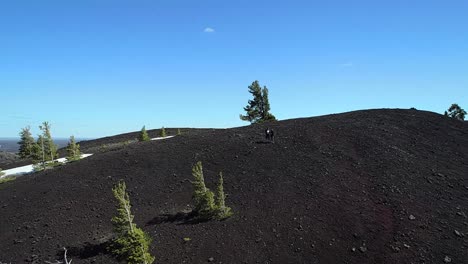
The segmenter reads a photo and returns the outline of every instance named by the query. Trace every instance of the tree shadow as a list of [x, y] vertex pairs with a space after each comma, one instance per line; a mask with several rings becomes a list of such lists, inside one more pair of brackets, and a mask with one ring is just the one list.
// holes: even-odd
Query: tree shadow
[[254, 142], [257, 144], [273, 144], [274, 142], [273, 141], [265, 140], [261, 140]]
[[[111, 241], [107, 241], [97, 244], [92, 244], [88, 242], [81, 246], [75, 246], [67, 247], [67, 251], [68, 249], [67, 255], [71, 258], [85, 259], [97, 256], [101, 254], [105, 255], [109, 254], [110, 256], [111, 252], [110, 253], [109, 249], [111, 245]], [[57, 253], [57, 257], [63, 257], [64, 252], [62, 250]]]
[[178, 212], [174, 214], [162, 214], [158, 216], [157, 216], [148, 222], [147, 221], [146, 226], [162, 224], [163, 223], [174, 223], [177, 225], [179, 225], [196, 224], [209, 221], [209, 220], [210, 219], [200, 218], [196, 212], [192, 211], [188, 212]]

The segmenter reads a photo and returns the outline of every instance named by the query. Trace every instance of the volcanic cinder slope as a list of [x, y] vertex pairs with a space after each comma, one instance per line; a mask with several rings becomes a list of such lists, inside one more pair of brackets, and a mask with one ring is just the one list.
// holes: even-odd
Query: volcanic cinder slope
[[[127, 183], [136, 223], [153, 237], [151, 251], [156, 257], [156, 263], [206, 263], [209, 259], [214, 263], [443, 263], [449, 257], [453, 263], [468, 263], [468, 124], [433, 113], [413, 110], [383, 110], [359, 111], [319, 117], [289, 120], [267, 124], [276, 131], [277, 140], [273, 145], [263, 140], [265, 124], [222, 130], [193, 131], [167, 140], [135, 143], [118, 150], [94, 155], [84, 160], [43, 172], [19, 178], [15, 181], [0, 185], [0, 261], [10, 263], [42, 263], [59, 259], [66, 246], [74, 263], [117, 263], [105, 250], [106, 243], [112, 235], [111, 217], [116, 213], [111, 187], [122, 178]], [[207, 186], [214, 190], [219, 170], [223, 171], [228, 204], [236, 214], [224, 221], [191, 222], [176, 213], [188, 210], [192, 197], [191, 168], [196, 161], [203, 161]], [[183, 237], [192, 239], [185, 243]]]

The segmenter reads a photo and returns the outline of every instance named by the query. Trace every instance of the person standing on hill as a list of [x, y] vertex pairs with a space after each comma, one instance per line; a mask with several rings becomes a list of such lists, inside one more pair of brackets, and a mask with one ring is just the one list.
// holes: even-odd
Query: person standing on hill
[[268, 128], [265, 131], [265, 135], [266, 139], [274, 143], [274, 131], [272, 129]]

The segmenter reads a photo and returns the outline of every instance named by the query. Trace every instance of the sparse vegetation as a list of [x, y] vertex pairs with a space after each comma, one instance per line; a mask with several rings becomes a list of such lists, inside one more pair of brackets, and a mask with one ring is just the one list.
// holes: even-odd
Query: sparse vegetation
[[167, 135], [166, 131], [164, 127], [162, 127], [160, 131], [160, 137], [166, 137]]
[[223, 185], [224, 181], [222, 172], [220, 172], [219, 175], [219, 180], [217, 188], [216, 199], [216, 212], [217, 210], [216, 218], [221, 220], [229, 217], [233, 214], [230, 207], [225, 206], [225, 195]]
[[67, 147], [67, 161], [73, 161], [78, 160], [81, 158], [80, 145], [75, 142], [75, 140], [74, 136], [71, 136]]
[[448, 110], [444, 112], [444, 115], [449, 117], [457, 119], [462, 121], [464, 120], [467, 113], [464, 109], [462, 109], [459, 105], [455, 103], [450, 106]]
[[208, 220], [213, 218], [221, 220], [227, 218], [232, 215], [231, 209], [225, 206], [225, 196], [223, 188], [223, 180], [222, 173], [220, 173], [220, 178], [217, 191], [216, 202], [213, 192], [208, 189], [205, 184], [203, 172], [202, 164], [199, 160], [193, 167], [192, 170], [192, 174], [195, 179], [192, 183], [194, 187], [194, 191], [195, 211], [199, 218]]
[[244, 121], [248, 121], [251, 123], [260, 123], [270, 121], [275, 121], [276, 119], [274, 115], [270, 113], [270, 106], [268, 96], [268, 90], [266, 86], [262, 88], [256, 79], [249, 87], [249, 93], [251, 93], [253, 97], [253, 100], [249, 100], [247, 106], [243, 108], [246, 112], [246, 115], [240, 115], [240, 119]]
[[46, 120], [40, 127], [39, 125], [40, 131], [41, 129], [43, 133], [42, 138], [43, 138], [42, 143], [41, 143], [43, 147], [44, 157], [45, 160], [49, 160], [51, 161], [57, 158], [58, 158], [57, 147], [58, 146], [54, 144], [50, 130], [51, 126]]
[[150, 139], [150, 137], [149, 137], [147, 132], [145, 126], [143, 126], [140, 132], [138, 139], [138, 141], [149, 141]]
[[194, 193], [193, 197], [195, 202], [195, 211], [199, 217], [205, 219], [209, 219], [213, 217], [215, 213], [215, 209], [214, 194], [207, 188], [205, 184], [203, 172], [202, 164], [199, 160], [193, 167], [192, 170], [192, 174], [195, 179], [192, 183], [194, 187]]
[[121, 149], [129, 145], [129, 144], [137, 142], [137, 140], [128, 140], [124, 141], [115, 143], [103, 144], [97, 147], [94, 147], [87, 150], [87, 151], [92, 152], [101, 152], [113, 151]]
[[0, 167], [0, 176], [3, 176], [5, 174]]
[[0, 184], [6, 183], [7, 182], [14, 181], [16, 178], [16, 176], [7, 176], [0, 178]]
[[118, 200], [117, 215], [112, 218], [112, 222], [114, 227], [114, 231], [116, 236], [111, 247], [111, 251], [119, 258], [126, 260], [128, 264], [149, 264], [153, 263], [155, 258], [149, 254], [149, 246], [151, 242], [151, 238], [141, 229], [136, 226], [133, 222], [134, 217], [131, 213], [131, 206], [129, 196], [126, 190], [125, 182], [121, 181], [112, 189], [114, 196]]
[[21, 159], [23, 159], [30, 158], [32, 154], [33, 154], [35, 141], [30, 131], [30, 127], [28, 126], [24, 128], [23, 127], [20, 133], [20, 141], [18, 142], [19, 146], [19, 150], [18, 154]]

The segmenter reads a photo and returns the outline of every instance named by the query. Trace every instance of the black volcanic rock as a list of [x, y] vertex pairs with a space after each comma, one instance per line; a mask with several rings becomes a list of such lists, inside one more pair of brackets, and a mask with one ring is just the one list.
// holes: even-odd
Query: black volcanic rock
[[[119, 263], [106, 253], [106, 244], [112, 236], [111, 218], [115, 213], [115, 202], [110, 188], [120, 179], [126, 180], [136, 223], [154, 238], [150, 251], [156, 256], [156, 263], [205, 263], [212, 258], [215, 263], [440, 263], [448, 254], [453, 263], [464, 263], [468, 258], [468, 236], [454, 235], [454, 229], [466, 235], [468, 228], [464, 215], [468, 214], [468, 124], [432, 112], [382, 109], [361, 111], [311, 118], [295, 119], [223, 130], [200, 130], [165, 140], [135, 143], [116, 150], [96, 154], [83, 160], [43, 172], [26, 176], [0, 186], [0, 262], [22, 263], [26, 259], [39, 262], [60, 260], [65, 246], [74, 263]], [[188, 205], [192, 203], [191, 166], [198, 160], [203, 161], [206, 184], [214, 191], [218, 172], [223, 170], [226, 201], [235, 214], [225, 221], [191, 222]], [[263, 131], [268, 126], [275, 130], [275, 144], [264, 141]], [[408, 215], [417, 216], [412, 221]]]

